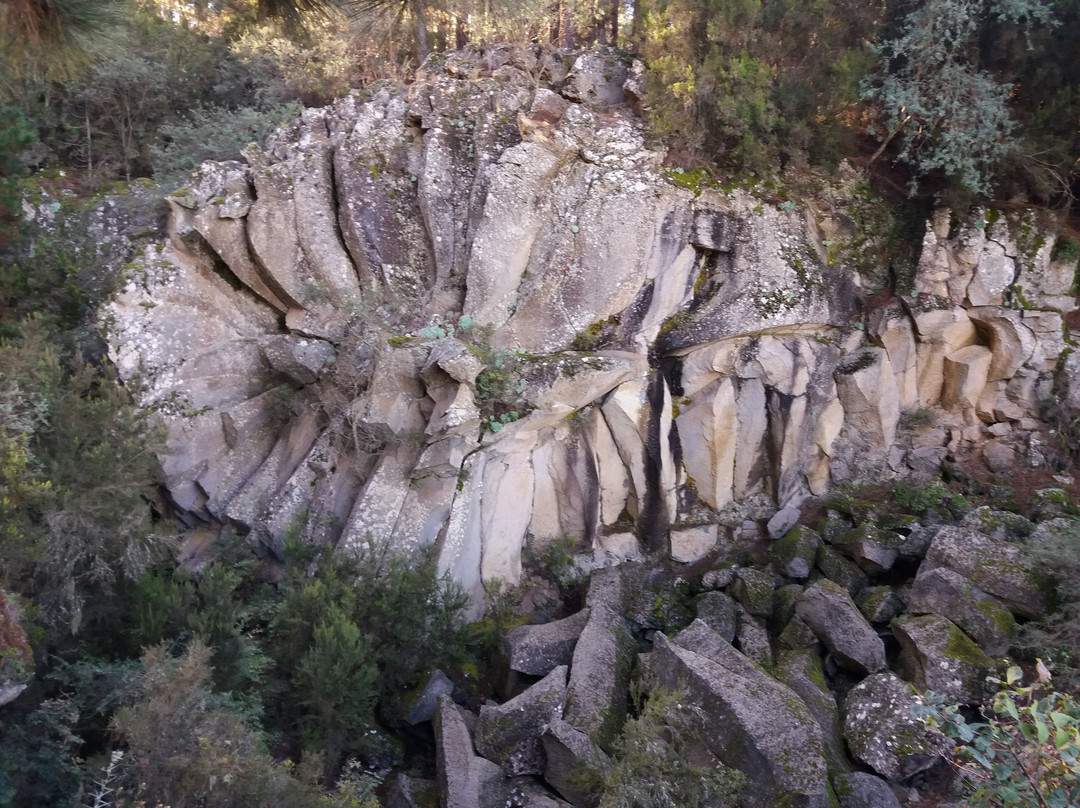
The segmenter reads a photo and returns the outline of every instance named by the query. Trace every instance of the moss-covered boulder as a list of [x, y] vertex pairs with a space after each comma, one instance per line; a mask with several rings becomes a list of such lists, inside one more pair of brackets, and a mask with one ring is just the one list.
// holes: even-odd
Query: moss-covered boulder
[[901, 645], [900, 669], [902, 674], [921, 691], [931, 690], [942, 695], [948, 703], [980, 704], [985, 695], [985, 678], [993, 666], [992, 660], [955, 624], [945, 618], [933, 615], [899, 617], [891, 623], [894, 635]]
[[808, 577], [815, 561], [818, 550], [822, 543], [821, 537], [813, 530], [800, 524], [773, 544], [770, 555], [772, 562], [779, 572], [788, 578], [804, 580]]
[[827, 545], [822, 545], [817, 555], [816, 562], [817, 569], [828, 579], [844, 588], [852, 595], [856, 594], [868, 585], [868, 576], [849, 560], [832, 547]]
[[975, 641], [983, 651], [992, 656], [1005, 655], [1016, 633], [1016, 622], [1010, 611], [1002, 604], [982, 591], [961, 574], [944, 567], [920, 571], [906, 595], [908, 609], [915, 614], [934, 614], [951, 620]]
[[867, 620], [873, 623], [886, 623], [899, 616], [904, 610], [904, 602], [892, 586], [874, 586], [862, 590], [854, 599], [858, 607]]
[[850, 768], [850, 761], [844, 749], [838, 706], [834, 697], [827, 684], [820, 656], [811, 650], [782, 651], [777, 657], [773, 672], [775, 678], [793, 690], [809, 708], [821, 729], [829, 770], [845, 770]]
[[701, 620], [710, 628], [729, 642], [733, 642], [738, 628], [737, 605], [729, 596], [721, 592], [711, 591], [704, 593], [696, 599], [697, 618]]
[[738, 569], [732, 589], [733, 595], [750, 614], [761, 616], [768, 616], [772, 614], [774, 606], [774, 596], [775, 583], [772, 576], [764, 571], [748, 567]]
[[1020, 545], [994, 539], [973, 529], [956, 526], [945, 526], [935, 535], [923, 564], [926, 570], [943, 567], [954, 571], [968, 578], [974, 585], [1003, 602], [1015, 615], [1036, 619], [1046, 613], [1053, 601], [1054, 586], [1048, 571], [1040, 570]]
[[922, 699], [914, 689], [889, 671], [868, 676], [849, 692], [842, 709], [844, 738], [852, 755], [886, 779], [894, 781], [903, 779], [930, 768], [938, 759], [938, 747], [917, 718], [912, 715], [912, 705], [922, 704]]
[[877, 575], [890, 569], [897, 559], [899, 549], [904, 539], [896, 533], [879, 528], [872, 524], [865, 523], [838, 536], [834, 541], [834, 547], [850, 558], [865, 572], [870, 575]]

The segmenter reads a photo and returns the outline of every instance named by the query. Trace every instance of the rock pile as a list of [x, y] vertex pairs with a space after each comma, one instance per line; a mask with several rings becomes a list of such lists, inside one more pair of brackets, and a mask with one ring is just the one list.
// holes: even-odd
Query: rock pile
[[[953, 703], [977, 705], [986, 697], [985, 678], [1011, 641], [1016, 619], [1043, 615], [1054, 586], [1027, 558], [1018, 537], [1039, 536], [1039, 528], [1020, 517], [983, 507], [951, 521], [928, 509], [921, 524], [909, 517], [897, 519], [898, 528], [851, 528], [840, 512], [828, 515], [824, 537], [801, 525], [773, 545], [770, 561], [741, 564], [754, 554], [717, 558], [710, 570], [682, 583], [694, 591], [692, 610], [673, 625], [658, 617], [661, 602], [679, 593], [645, 563], [629, 563], [592, 573], [585, 609], [564, 619], [512, 629], [503, 640], [510, 668], [537, 681], [500, 705], [483, 706], [476, 717], [444, 697], [439, 706], [438, 754], [443, 806], [593, 804], [582, 771], [603, 772], [626, 712], [629, 671], [636, 666], [648, 691], [668, 690], [701, 715], [699, 744], [707, 755], [748, 775], [744, 804], [868, 808], [899, 806], [941, 761], [944, 739], [922, 725], [911, 712], [929, 689]], [[873, 563], [865, 572], [856, 566], [870, 538], [878, 545], [904, 549], [911, 535], [928, 533], [928, 540], [898, 567]], [[857, 578], [832, 574], [829, 549], [850, 564]], [[1010, 540], [991, 535], [1007, 522]], [[635, 604], [652, 602], [651, 617]]]

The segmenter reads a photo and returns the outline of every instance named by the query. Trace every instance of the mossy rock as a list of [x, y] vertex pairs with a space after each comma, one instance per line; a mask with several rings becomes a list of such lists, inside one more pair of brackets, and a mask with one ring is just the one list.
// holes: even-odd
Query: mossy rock
[[985, 696], [985, 678], [993, 667], [993, 662], [958, 626], [947, 619], [936, 615], [924, 615], [917, 617], [907, 616], [893, 621], [890, 626], [902, 649], [900, 666], [907, 678], [922, 691], [931, 690], [943, 696], [948, 703], [980, 704]]
[[736, 574], [736, 578], [732, 589], [734, 596], [750, 614], [767, 617], [773, 613], [775, 584], [771, 575], [763, 571], [752, 568], [740, 568]]
[[824, 575], [827, 579], [845, 588], [851, 595], [855, 595], [868, 584], [868, 576], [835, 549], [827, 545], [823, 545], [819, 550], [816, 560], [816, 566]]
[[815, 560], [817, 552], [822, 543], [820, 535], [815, 531], [803, 525], [798, 525], [773, 544], [770, 555], [771, 561], [784, 576], [795, 579], [804, 580], [808, 577]]

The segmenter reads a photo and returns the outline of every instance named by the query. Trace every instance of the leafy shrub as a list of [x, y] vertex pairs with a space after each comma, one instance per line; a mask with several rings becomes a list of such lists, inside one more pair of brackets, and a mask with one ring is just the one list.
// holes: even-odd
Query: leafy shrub
[[171, 805], [175, 808], [253, 808], [298, 803], [303, 789], [273, 765], [258, 734], [248, 726], [227, 700], [210, 692], [210, 649], [196, 640], [181, 657], [172, 657], [163, 645], [148, 649], [143, 658], [145, 669], [140, 696], [133, 705], [118, 712], [114, 720], [115, 733], [129, 746], [125, 761], [133, 794], [151, 804]]
[[188, 173], [204, 160], [225, 160], [238, 159], [242, 148], [252, 142], [261, 144], [275, 128], [298, 116], [304, 108], [296, 101], [288, 103], [269, 103], [232, 109], [220, 106], [209, 106], [196, 109], [183, 119], [163, 124], [159, 130], [163, 145], [151, 147], [154, 178], [165, 188], [173, 188], [184, 184]]
[[1032, 805], [1047, 808], [1068, 808], [1080, 802], [1080, 705], [1069, 695], [1051, 691], [1039, 696], [1048, 673], [1040, 671], [1039, 680], [1028, 686], [1022, 686], [1023, 672], [1018, 666], [1008, 668], [1005, 681], [995, 680], [1003, 687], [982, 710], [985, 721], [968, 723], [956, 706], [946, 706], [936, 694], [926, 694], [927, 705], [912, 708], [925, 722], [958, 743], [946, 752], [946, 756], [961, 775], [968, 792], [967, 804], [974, 806], [1000, 806], [1004, 808], [1027, 808]]

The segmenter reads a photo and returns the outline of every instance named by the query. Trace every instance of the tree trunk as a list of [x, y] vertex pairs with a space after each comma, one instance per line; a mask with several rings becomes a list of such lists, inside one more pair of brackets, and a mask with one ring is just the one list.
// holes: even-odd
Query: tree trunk
[[610, 0], [610, 44], [614, 47], [618, 47], [619, 20], [620, 4], [620, 0]]
[[644, 19], [646, 12], [646, 4], [645, 0], [633, 0], [630, 38], [633, 47], [637, 48], [643, 40], [644, 34]]
[[576, 44], [576, 39], [574, 27], [574, 18], [573, 0], [560, 0], [559, 15], [559, 20], [560, 44], [562, 48], [574, 48]]
[[416, 19], [417, 31], [417, 50], [418, 64], [422, 64], [429, 54], [425, 0], [412, 0], [412, 9]]
[[455, 49], [463, 49], [469, 43], [468, 33], [466, 28], [464, 19], [458, 15], [455, 19]]

